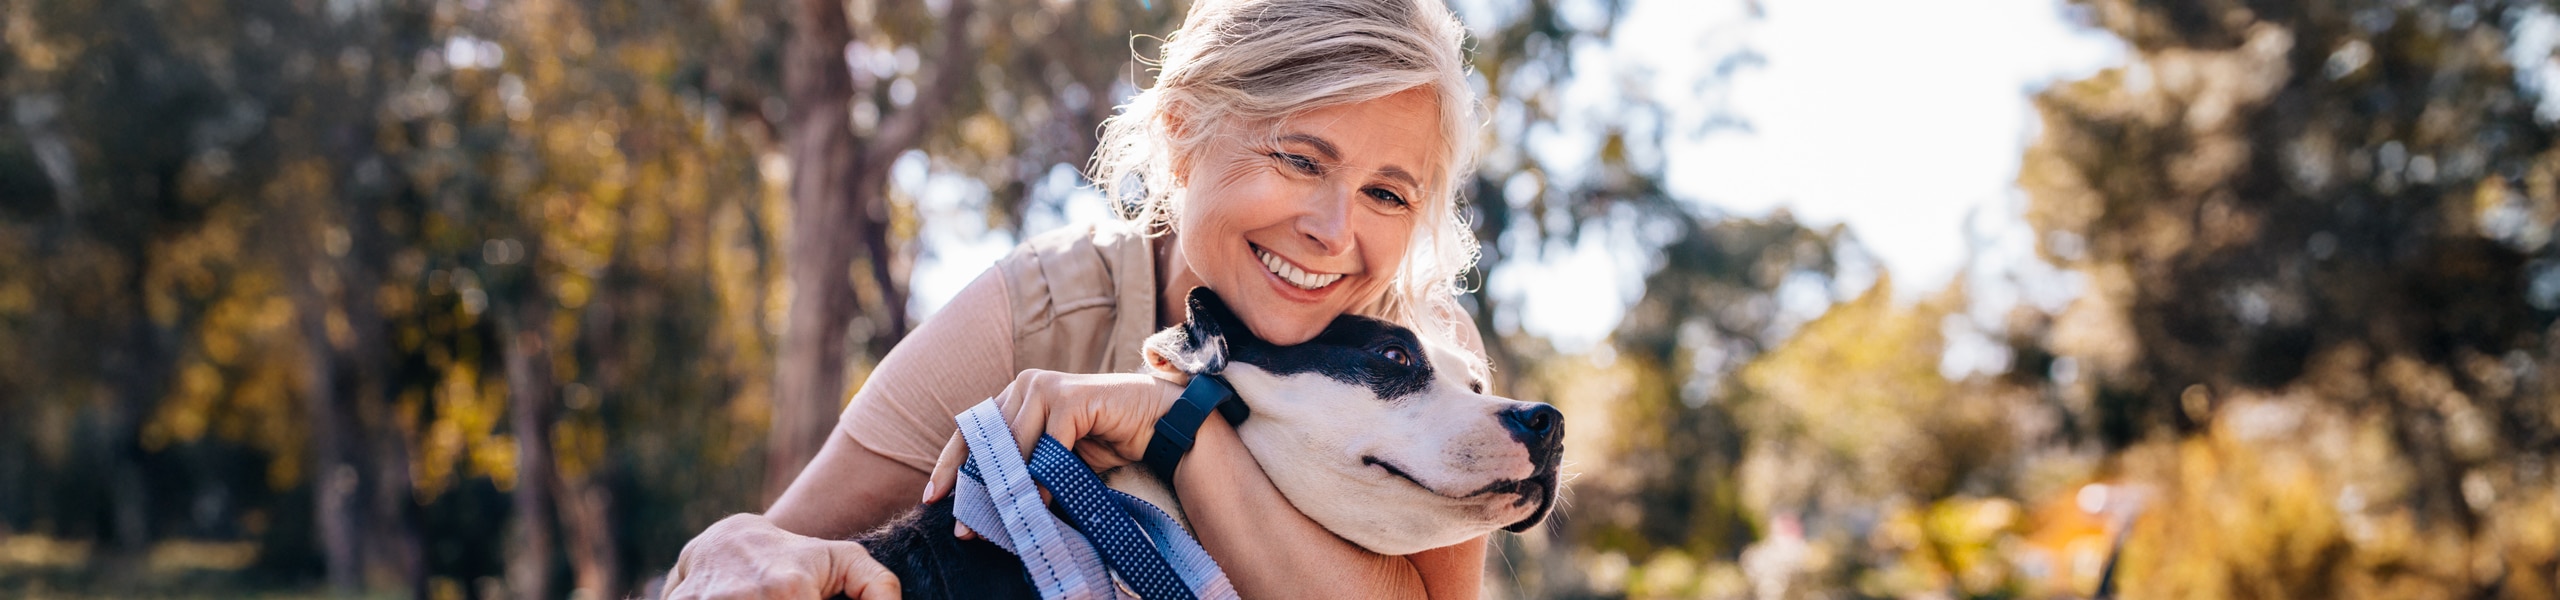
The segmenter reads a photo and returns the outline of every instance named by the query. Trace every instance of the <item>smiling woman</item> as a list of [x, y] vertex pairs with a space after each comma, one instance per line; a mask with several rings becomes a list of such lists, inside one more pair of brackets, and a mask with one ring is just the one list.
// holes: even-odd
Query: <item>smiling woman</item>
[[1229, 176], [1238, 159], [1269, 158], [1267, 165], [1356, 190], [1356, 195], [1410, 207], [1409, 238], [1393, 257], [1393, 273], [1351, 310], [1404, 323], [1444, 338], [1465, 325], [1421, 308], [1454, 294], [1457, 277], [1476, 263], [1477, 242], [1454, 208], [1456, 189], [1471, 176], [1479, 141], [1478, 101], [1465, 77], [1464, 28], [1435, 0], [1355, 2], [1205, 2], [1194, 6], [1182, 30], [1168, 38], [1156, 85], [1133, 97], [1104, 127], [1091, 179], [1126, 209], [1124, 216], [1155, 231], [1182, 230], [1181, 212], [1217, 195], [1186, 180], [1191, 169], [1211, 163], [1210, 177]]
[[[1180, 387], [1140, 373], [1140, 345], [1151, 332], [1185, 318], [1188, 291], [1204, 287], [1226, 298], [1252, 336], [1283, 346], [1304, 343], [1347, 313], [1378, 317], [1479, 354], [1482, 346], [1454, 298], [1457, 275], [1473, 265], [1476, 243], [1456, 215], [1454, 191], [1473, 163], [1477, 104], [1465, 80], [1464, 30], [1438, 0], [1212, 0], [1195, 5], [1181, 30], [1168, 37], [1156, 84], [1133, 98], [1105, 126], [1091, 174], [1127, 217], [1122, 223], [1075, 227], [1034, 237], [976, 280], [885, 357], [845, 410], [837, 433], [765, 516], [741, 515], [714, 525], [689, 545], [669, 578], [670, 596], [802, 597], [845, 592], [865, 597], [894, 597], [899, 583], [848, 538], [909, 509], [919, 490], [928, 502], [950, 491], [926, 479], [937, 463], [954, 468], [960, 451], [952, 415], [993, 397], [1026, 441], [1043, 433], [1067, 441], [1095, 469], [1108, 469], [1140, 459]], [[1227, 423], [1210, 418], [1170, 481], [1196, 535], [1245, 596], [1475, 596], [1481, 581], [1485, 540], [1401, 540], [1402, 557], [1376, 554], [1329, 532], [1284, 498]]]
[[1428, 126], [1437, 109], [1431, 96], [1417, 89], [1378, 99], [1308, 111], [1275, 125], [1282, 134], [1269, 138], [1222, 135], [1195, 156], [1200, 181], [1186, 181], [1175, 231], [1180, 232], [1171, 290], [1203, 285], [1222, 292], [1255, 331], [1276, 343], [1303, 342], [1338, 314], [1379, 311], [1417, 232], [1414, 200], [1427, 198], [1406, 165], [1436, 164], [1441, 144]]

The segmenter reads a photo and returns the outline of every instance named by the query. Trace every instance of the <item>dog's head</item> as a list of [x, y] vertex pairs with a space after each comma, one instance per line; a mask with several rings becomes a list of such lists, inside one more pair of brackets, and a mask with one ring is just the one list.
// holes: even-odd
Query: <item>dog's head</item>
[[1563, 430], [1561, 415], [1551, 406], [1485, 395], [1487, 368], [1470, 353], [1421, 339], [1411, 330], [1372, 318], [1344, 315], [1308, 342], [1282, 347], [1258, 339], [1213, 293], [1203, 288], [1191, 292], [1187, 322], [1152, 336], [1144, 348], [1150, 366], [1179, 381], [1198, 374], [1223, 375], [1252, 411], [1237, 433], [1274, 484], [1296, 508], [1337, 535], [1374, 552], [1400, 556], [1465, 541], [1498, 528], [1520, 532], [1544, 519], [1556, 496]]

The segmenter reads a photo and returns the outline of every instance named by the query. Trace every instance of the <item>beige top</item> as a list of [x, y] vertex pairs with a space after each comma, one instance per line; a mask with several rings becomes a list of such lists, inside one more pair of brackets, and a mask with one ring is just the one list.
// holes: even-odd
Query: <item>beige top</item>
[[[1021, 370], [1036, 369], [1073, 373], [1137, 372], [1142, 366], [1142, 341], [1156, 330], [1158, 286], [1151, 244], [1132, 223], [1113, 222], [1062, 229], [1031, 237], [955, 297], [943, 314], [1011, 314], [1011, 320], [939, 318], [928, 320], [884, 359], [842, 413], [837, 431], [868, 450], [928, 473], [955, 429], [954, 415], [1001, 392]], [[945, 347], [936, 350], [907, 350], [919, 342]], [[942, 360], [940, 365], [903, 365], [909, 360]]]

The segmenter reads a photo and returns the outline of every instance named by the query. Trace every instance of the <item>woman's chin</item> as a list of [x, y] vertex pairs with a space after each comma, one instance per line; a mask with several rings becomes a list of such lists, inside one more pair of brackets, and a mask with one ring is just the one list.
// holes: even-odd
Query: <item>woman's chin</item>
[[[1316, 336], [1331, 319], [1318, 320], [1294, 314], [1301, 310], [1267, 310], [1257, 311], [1248, 306], [1238, 306], [1238, 313], [1255, 337], [1276, 345], [1287, 346], [1305, 342]], [[1288, 309], [1299, 307], [1274, 307]]]

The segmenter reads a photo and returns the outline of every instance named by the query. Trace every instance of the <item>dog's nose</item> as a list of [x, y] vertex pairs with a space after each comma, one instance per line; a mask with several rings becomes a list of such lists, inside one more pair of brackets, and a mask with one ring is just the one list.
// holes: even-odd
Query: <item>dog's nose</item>
[[1549, 405], [1540, 403], [1525, 403], [1501, 412], [1500, 419], [1513, 438], [1534, 450], [1553, 446], [1562, 433], [1561, 413]]

